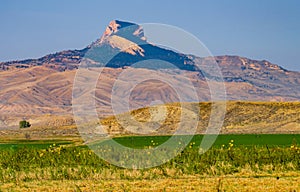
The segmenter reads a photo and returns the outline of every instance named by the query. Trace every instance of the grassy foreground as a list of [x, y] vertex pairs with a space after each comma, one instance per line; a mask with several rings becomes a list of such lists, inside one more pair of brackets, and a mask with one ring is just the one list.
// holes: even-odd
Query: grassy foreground
[[112, 180], [57, 180], [49, 181], [45, 180], [39, 181], [32, 181], [16, 183], [7, 183], [1, 186], [0, 189], [4, 191], [137, 191], [135, 192], [144, 191], [199, 191], [203, 192], [218, 191], [254, 191], [252, 192], [261, 191], [278, 192], [285, 191], [292, 192], [300, 190], [299, 181], [300, 177], [285, 177], [278, 179], [275, 177], [263, 177], [259, 178], [255, 177], [246, 177], [232, 176], [230, 177], [211, 177], [201, 178], [189, 177], [178, 179], [167, 178], [165, 179], [139, 180], [116, 179]]
[[[177, 156], [161, 166], [140, 170], [119, 168], [101, 159], [86, 146], [77, 146], [59, 141], [44, 141], [40, 143], [38, 141], [32, 142], [26, 147], [17, 143], [12, 143], [0, 146], [0, 190], [7, 191], [30, 191], [34, 189], [39, 191], [43, 190], [54, 191], [167, 191], [292, 191], [300, 191], [300, 148], [299, 144], [300, 135], [221, 135], [211, 149], [202, 155], [199, 154], [199, 145], [202, 136], [195, 136], [184, 151]], [[139, 148], [147, 148], [159, 145], [166, 140], [168, 136], [152, 136], [150, 137], [128, 137], [114, 138], [118, 142], [128, 146], [134, 145]]]

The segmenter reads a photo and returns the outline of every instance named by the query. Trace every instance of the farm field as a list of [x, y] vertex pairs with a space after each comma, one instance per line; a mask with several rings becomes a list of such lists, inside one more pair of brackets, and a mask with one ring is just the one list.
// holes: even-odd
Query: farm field
[[[254, 134], [252, 135], [219, 135], [213, 147], [201, 156], [199, 152], [199, 145], [203, 135], [195, 135], [185, 150], [173, 159], [160, 166], [141, 170], [120, 168], [100, 159], [93, 151], [83, 144], [79, 145], [68, 140], [57, 140], [29, 141], [21, 140], [0, 142], [0, 191], [29, 191], [33, 190], [44, 191], [146, 191], [183, 191], [256, 191], [260, 190], [273, 191], [300, 191], [300, 135], [260, 135]], [[125, 146], [139, 148], [158, 146], [167, 140], [171, 136], [128, 136], [113, 138], [119, 143]], [[110, 140], [106, 140], [103, 144], [109, 144]]]

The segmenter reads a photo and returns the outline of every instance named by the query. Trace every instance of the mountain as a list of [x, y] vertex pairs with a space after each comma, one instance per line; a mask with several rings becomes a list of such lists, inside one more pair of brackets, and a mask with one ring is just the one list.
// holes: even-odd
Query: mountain
[[[287, 70], [277, 65], [264, 60], [259, 61], [237, 56], [220, 56], [203, 58], [192, 55], [187, 55], [157, 46], [147, 41], [142, 27], [137, 24], [115, 20], [110, 22], [102, 36], [82, 50], [69, 50], [47, 55], [38, 59], [31, 59], [20, 61], [0, 62], [0, 125], [17, 125], [15, 119], [26, 118], [48, 114], [72, 116], [72, 89], [75, 75], [80, 63], [85, 67], [86, 71], [97, 73], [99, 69], [105, 66], [102, 76], [97, 85], [95, 93], [96, 105], [107, 115], [111, 114], [110, 98], [113, 85], [118, 76], [125, 71], [131, 74], [131, 80], [136, 80], [141, 76], [146, 76], [158, 70], [164, 70], [171, 76], [170, 81], [178, 85], [188, 77], [191, 81], [194, 87], [184, 87], [188, 90], [195, 88], [201, 101], [210, 101], [210, 92], [203, 71], [199, 70], [197, 66], [209, 65], [213, 61], [217, 62], [222, 72], [228, 100], [267, 101], [300, 101], [300, 73]], [[135, 87], [130, 96], [132, 100], [132, 109], [142, 107], [156, 100], [175, 102], [179, 101], [172, 87], [160, 81], [153, 79]], [[153, 58], [173, 64], [173, 68], [158, 62], [154, 62]], [[139, 62], [145, 60], [144, 64], [136, 66], [132, 64]], [[121, 86], [127, 86], [126, 81], [120, 81]], [[185, 97], [191, 97], [187, 91]], [[120, 96], [119, 100], [124, 99]]]
[[[0, 63], [0, 70], [8, 70], [16, 68], [28, 68], [34, 66], [43, 66], [60, 71], [71, 70], [76, 69], [81, 61], [82, 58], [89, 58], [101, 64], [96, 67], [100, 67], [105, 64], [106, 67], [119, 68], [119, 67], [130, 66], [135, 63], [142, 60], [156, 59], [170, 62], [181, 69], [188, 70], [194, 70], [194, 66], [192, 60], [186, 55], [158, 47], [147, 42], [143, 30], [139, 25], [132, 23], [119, 21], [115, 20], [110, 22], [102, 36], [97, 40], [82, 50], [71, 50], [59, 52], [54, 54], [50, 54], [44, 57], [37, 59], [32, 59], [21, 61], [4, 62]], [[109, 59], [109, 62], [106, 60]]]

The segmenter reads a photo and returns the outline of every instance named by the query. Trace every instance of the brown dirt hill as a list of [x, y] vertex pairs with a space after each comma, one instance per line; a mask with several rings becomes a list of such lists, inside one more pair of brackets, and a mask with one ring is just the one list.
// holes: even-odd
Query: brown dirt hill
[[[300, 101], [300, 72], [289, 71], [277, 65], [264, 60], [259, 61], [237, 56], [222, 56], [201, 58], [191, 55], [187, 55], [162, 48], [148, 42], [142, 27], [137, 24], [114, 20], [108, 26], [102, 37], [82, 50], [69, 50], [47, 55], [41, 58], [20, 61], [0, 62], [0, 128], [12, 125], [17, 119], [24, 118], [28, 119], [34, 116], [42, 116], [46, 114], [72, 116], [72, 91], [75, 76], [81, 62], [87, 60], [85, 69], [81, 70], [87, 75], [78, 83], [83, 85], [92, 78], [90, 75], [98, 76], [101, 69], [113, 53], [120, 53], [110, 61], [98, 81], [94, 95], [91, 89], [81, 94], [85, 96], [93, 96], [100, 116], [112, 115], [111, 102], [111, 93], [117, 80], [120, 89], [116, 89], [120, 94], [114, 102], [123, 102], [126, 97], [130, 97], [130, 106], [127, 111], [148, 106], [152, 103], [160, 100], [167, 103], [181, 102], [176, 91], [170, 84], [177, 85], [185, 98], [192, 98], [191, 90], [195, 89], [199, 99], [194, 102], [211, 100], [210, 93], [205, 77], [216, 79], [215, 70], [199, 70], [199, 66], [209, 68], [212, 62], [216, 61], [222, 73], [228, 100], [265, 101]], [[140, 83], [130, 91], [123, 89], [129, 84], [135, 82], [142, 77], [151, 77], [146, 81]], [[165, 82], [159, 80], [150, 75], [163, 71], [167, 74], [169, 85]], [[153, 59], [171, 63], [178, 69], [171, 69], [159, 62], [154, 62]], [[130, 64], [147, 61], [141, 68], [133, 68]], [[125, 73], [130, 74], [129, 78], [121, 80], [119, 76]], [[182, 84], [189, 79], [192, 85]], [[134, 46], [128, 48], [128, 44]], [[221, 86], [222, 83], [215, 83]]]
[[[0, 116], [4, 124], [8, 125], [12, 122], [5, 122], [5, 120], [15, 117], [18, 119], [25, 117], [48, 114], [61, 115], [72, 115], [72, 89], [76, 70], [57, 71], [44, 66], [36, 66], [24, 69], [17, 69], [0, 72], [0, 107]], [[269, 72], [272, 76], [277, 78], [277, 80], [266, 80], [257, 73], [255, 77], [246, 76], [243, 81], [229, 80], [224, 82], [229, 100], [273, 101], [299, 101], [299, 90], [298, 73], [283, 71], [277, 76], [275, 72]], [[178, 96], [173, 87], [163, 82], [153, 79], [139, 84], [130, 92], [120, 93], [121, 97], [115, 100], [120, 101], [124, 100], [125, 96], [129, 96], [130, 100], [130, 109], [135, 109], [145, 107], [155, 101], [160, 100], [166, 103], [179, 102]], [[130, 68], [105, 68], [102, 73], [97, 85], [95, 99], [98, 112], [102, 115], [108, 115], [112, 114], [111, 107], [111, 91], [119, 75], [125, 71], [129, 74], [132, 74], [131, 79], [133, 82], [143, 76], [148, 76], [152, 73], [156, 73], [154, 69]], [[194, 87], [199, 97], [199, 101], [210, 101], [210, 93], [205, 79], [201, 78], [201, 73], [196, 71], [187, 71], [180, 73], [171, 70], [166, 72], [170, 77], [170, 81], [175, 85], [180, 85], [187, 77], [193, 83], [192, 87], [182, 87], [182, 91], [187, 98], [191, 96], [191, 90]], [[224, 73], [230, 71], [239, 75], [243, 74], [241, 70], [232, 70], [223, 68]], [[89, 68], [87, 74], [93, 73], [98, 75], [99, 68]], [[126, 86], [130, 82], [118, 80], [119, 86]], [[224, 79], [229, 78], [225, 76]]]
[[[195, 125], [188, 121], [182, 122], [180, 118], [181, 112], [187, 116], [193, 118], [197, 114], [195, 109], [200, 106], [200, 111], [198, 114], [199, 119], [197, 127], [196, 134], [202, 134], [206, 131], [210, 115], [212, 103], [208, 102], [200, 103], [186, 103], [182, 109], [180, 103], [153, 106], [139, 109], [115, 116], [106, 117], [101, 119], [101, 124], [110, 135], [136, 135], [139, 133], [147, 133], [147, 135], [167, 135], [172, 134], [178, 129], [179, 123], [183, 124], [184, 129], [181, 134], [188, 132]], [[300, 134], [300, 102], [251, 102], [231, 101], [226, 103], [226, 113], [223, 125], [220, 132], [222, 134], [239, 133], [237, 134], [288, 133], [295, 133]], [[72, 116], [42, 115], [44, 116], [33, 116], [28, 119], [32, 124], [32, 127], [22, 130], [17, 128], [9, 130], [4, 129], [0, 129], [1, 137], [6, 138], [12, 137], [22, 139], [24, 139], [26, 133], [34, 139], [48, 138], [66, 136], [78, 137], [79, 133], [73, 120]], [[91, 132], [97, 139], [97, 134], [101, 134], [100, 132], [91, 128]], [[139, 123], [139, 127], [135, 127], [131, 120], [133, 120]], [[16, 119], [9, 119], [17, 125]], [[98, 124], [95, 129], [100, 125]]]
[[[236, 133], [242, 134], [253, 133], [300, 133], [300, 102], [227, 102], [226, 113], [223, 126], [221, 130], [221, 134]], [[174, 134], [174, 132], [177, 128], [180, 122], [180, 113], [191, 113], [188, 115], [193, 116], [194, 112], [185, 108], [181, 108], [179, 103], [174, 104], [168, 104], [164, 106], [154, 106], [136, 110], [123, 114], [102, 119], [101, 123], [109, 133], [118, 135], [119, 134], [131, 134], [130, 130], [132, 130], [130, 121], [134, 120], [140, 123], [141, 126], [138, 131], [142, 132], [142, 129], [149, 131], [152, 130], [151, 134], [155, 135], [158, 134]], [[190, 103], [191, 106], [200, 106], [199, 120], [196, 133], [201, 134], [205, 133], [209, 121], [211, 108], [211, 102], [205, 102], [203, 103]], [[165, 115], [160, 120], [151, 118], [164, 108], [166, 109]], [[189, 125], [189, 122], [184, 122], [186, 125], [186, 129], [188, 129], [194, 125]], [[122, 118], [124, 117], [128, 117], [128, 115], [133, 118]]]

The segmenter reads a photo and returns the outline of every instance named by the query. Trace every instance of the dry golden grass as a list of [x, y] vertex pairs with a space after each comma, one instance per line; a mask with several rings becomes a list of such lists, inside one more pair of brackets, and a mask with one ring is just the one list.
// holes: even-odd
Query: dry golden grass
[[190, 176], [179, 179], [164, 179], [142, 180], [70, 180], [46, 181], [48, 180], [13, 183], [9, 183], [5, 184], [0, 187], [0, 191], [137, 191], [179, 191], [201, 191], [205, 192], [216, 191], [254, 191], [252, 192], [261, 191], [275, 192], [288, 191], [300, 191], [300, 176], [296, 177], [280, 177], [279, 179], [276, 177], [264, 177], [260, 178], [250, 177], [243, 177], [231, 176], [200, 178]]
[[[300, 102], [254, 102], [230, 101], [226, 103], [226, 113], [221, 133], [284, 133], [300, 133]], [[152, 134], [173, 134], [179, 123], [183, 123], [186, 128], [193, 127], [188, 119], [183, 122], [181, 122], [180, 115], [184, 113], [187, 117], [191, 117], [198, 115], [199, 119], [197, 131], [198, 134], [203, 134], [206, 130], [210, 116], [212, 104], [209, 102], [204, 102], [200, 103], [193, 103], [185, 104], [175, 103], [150, 107], [134, 110], [130, 112], [119, 115], [115, 117], [114, 116], [102, 119], [101, 123], [106, 126], [107, 131], [111, 133], [129, 134], [128, 130], [124, 130], [124, 124], [127, 129], [136, 122], [140, 123], [137, 127], [144, 130], [149, 129], [149, 130], [153, 129]], [[157, 120], [157, 116], [162, 117]], [[154, 130], [157, 126], [159, 129]], [[199, 108], [200, 112], [196, 110]]]

